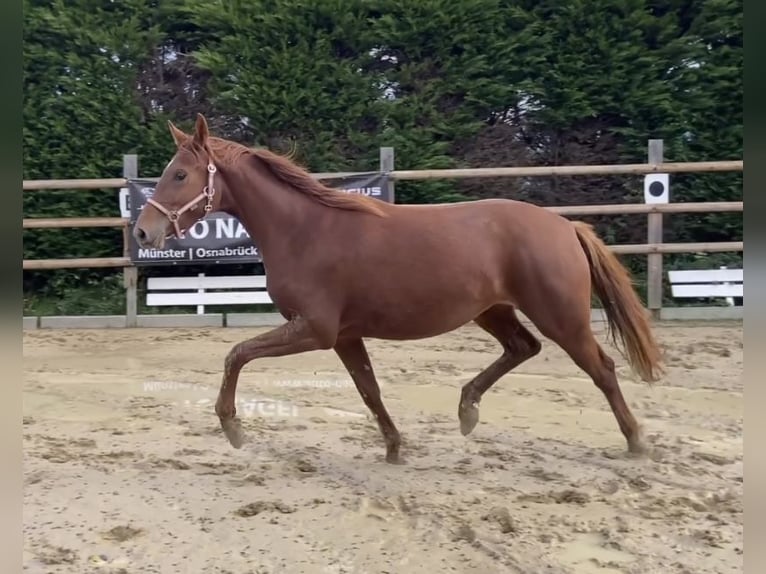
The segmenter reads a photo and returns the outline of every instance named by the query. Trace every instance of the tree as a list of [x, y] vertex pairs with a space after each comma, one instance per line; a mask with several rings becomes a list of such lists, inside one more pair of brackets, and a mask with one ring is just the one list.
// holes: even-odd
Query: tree
[[[24, 93], [23, 162], [24, 179], [120, 177], [124, 153], [139, 153], [151, 167], [156, 160], [157, 127], [152, 118], [142, 117], [135, 93], [136, 70], [149, 54], [159, 32], [155, 27], [143, 27], [141, 18], [145, 3], [139, 0], [109, 3], [92, 0], [75, 0], [51, 2], [24, 0]], [[107, 229], [33, 231], [24, 234], [24, 257], [31, 258], [120, 255], [122, 231]], [[96, 190], [71, 192], [29, 192], [24, 194], [24, 216], [114, 216], [117, 212], [117, 191]], [[61, 272], [25, 273], [25, 283], [39, 292], [49, 286], [59, 292], [68, 284], [96, 282], [103, 276], [104, 272]]]
[[[386, 121], [383, 137], [386, 144], [395, 146], [398, 167], [402, 169], [446, 168], [470, 164], [472, 141], [487, 124], [503, 124], [523, 100], [529, 85], [526, 68], [540, 59], [541, 53], [533, 42], [536, 31], [535, 21], [514, 2], [499, 0], [468, 0], [457, 3], [444, 0], [425, 0], [418, 2], [399, 0], [383, 0], [374, 4], [372, 33], [376, 41], [374, 59], [368, 69], [387, 88]], [[466, 199], [459, 183], [443, 181], [413, 183], [403, 182], [397, 186], [397, 196], [404, 201], [426, 202]]]
[[313, 171], [368, 169], [376, 168], [378, 140], [381, 130], [381, 90], [363, 70], [368, 45], [365, 3], [359, 1], [327, 0], [309, 4], [296, 0], [260, 0], [249, 2], [227, 2], [223, 7], [199, 0], [191, 0], [188, 4], [191, 21], [216, 32], [215, 38], [208, 41], [194, 54], [198, 67], [209, 73], [214, 107], [229, 136], [249, 144], [261, 145], [283, 152], [293, 152], [297, 160]]
[[[94, 0], [24, 0], [24, 178], [120, 176], [122, 154], [139, 153], [142, 174], [159, 174], [173, 148], [164, 121], [169, 118], [188, 128], [197, 112], [205, 113], [213, 130], [224, 137], [289, 153], [311, 171], [376, 170], [379, 145], [394, 145], [397, 169], [645, 162], [647, 139], [664, 138], [667, 160], [690, 161], [742, 157], [742, 0], [467, 0], [324, 0], [308, 3], [298, 0], [130, 0], [106, 3]], [[427, 203], [486, 197], [511, 197], [546, 205], [642, 201], [641, 176], [557, 178], [442, 180], [397, 183], [397, 201]], [[123, 238], [113, 230], [25, 232], [26, 258], [116, 255]], [[24, 216], [115, 215], [116, 192], [26, 192]], [[741, 214], [668, 217], [666, 239], [673, 241], [718, 241], [741, 237]], [[712, 201], [741, 199], [741, 175], [673, 175], [670, 183], [674, 200]], [[106, 272], [25, 273], [25, 286], [61, 296], [72, 286], [104, 277]], [[645, 216], [589, 218], [609, 242], [642, 242], [645, 237]], [[672, 265], [688, 264], [693, 255], [668, 257]], [[737, 258], [727, 254], [707, 257], [720, 263]]]

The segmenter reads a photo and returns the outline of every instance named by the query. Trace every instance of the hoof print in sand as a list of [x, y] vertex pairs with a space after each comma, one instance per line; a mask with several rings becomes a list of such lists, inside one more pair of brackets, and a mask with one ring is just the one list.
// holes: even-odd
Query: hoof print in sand
[[462, 524], [457, 527], [453, 533], [452, 541], [464, 541], [469, 543], [473, 543], [477, 540], [477, 535], [474, 529], [470, 525], [466, 524]]
[[75, 551], [63, 547], [55, 546], [47, 546], [37, 551], [37, 559], [43, 564], [52, 566], [54, 565], [73, 564], [77, 561], [78, 557]]
[[298, 458], [293, 461], [294, 467], [302, 474], [309, 474], [316, 473], [318, 469], [311, 461], [302, 458]]
[[545, 504], [571, 504], [584, 505], [591, 501], [590, 495], [584, 492], [572, 489], [568, 489], [561, 491], [551, 491], [547, 493], [524, 494], [517, 496], [517, 501], [522, 502], [531, 502]]
[[265, 512], [277, 512], [283, 514], [289, 514], [295, 512], [294, 508], [281, 501], [257, 501], [245, 505], [239, 508], [234, 512], [237, 516], [244, 517], [252, 517]]
[[517, 533], [519, 529], [515, 521], [511, 516], [509, 512], [506, 508], [494, 507], [486, 514], [482, 516], [482, 520], [499, 525], [501, 533], [506, 534]]
[[126, 526], [116, 526], [105, 532], [101, 535], [104, 539], [119, 542], [124, 542], [140, 536], [144, 533], [143, 529], [132, 527], [128, 525]]

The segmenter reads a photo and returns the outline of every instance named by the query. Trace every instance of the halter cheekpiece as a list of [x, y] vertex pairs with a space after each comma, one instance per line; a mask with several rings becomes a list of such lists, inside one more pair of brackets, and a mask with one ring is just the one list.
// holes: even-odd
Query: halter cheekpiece
[[212, 202], [215, 194], [214, 177], [217, 170], [214, 164], [210, 162], [207, 167], [208, 175], [208, 182], [199, 195], [198, 195], [178, 210], [169, 210], [162, 205], [151, 198], [147, 199], [147, 204], [150, 204], [164, 214], [173, 225], [176, 237], [180, 239], [184, 237], [184, 230], [181, 229], [178, 222], [181, 216], [186, 212], [197, 208], [200, 201], [204, 199], [206, 204], [203, 207], [205, 214], [209, 213], [212, 209]]

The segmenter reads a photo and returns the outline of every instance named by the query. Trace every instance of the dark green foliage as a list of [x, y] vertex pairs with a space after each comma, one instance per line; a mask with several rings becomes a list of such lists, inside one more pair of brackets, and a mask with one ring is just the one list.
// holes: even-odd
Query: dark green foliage
[[[311, 171], [376, 170], [379, 146], [394, 146], [397, 169], [645, 162], [647, 139], [664, 138], [667, 161], [698, 161], [742, 158], [742, 0], [464, 0], [455, 3], [444, 0], [129, 0], [111, 3], [100, 0], [24, 0], [24, 178], [120, 177], [123, 153], [139, 153], [142, 176], [157, 176], [173, 150], [164, 122], [169, 118], [189, 129], [197, 112], [205, 113], [215, 133], [246, 143], [291, 153]], [[396, 183], [398, 202], [436, 202], [487, 197], [511, 197], [548, 205], [642, 201], [642, 177], [594, 177], [450, 180]], [[119, 312], [123, 304], [119, 274], [111, 270], [24, 273], [29, 306], [54, 311]], [[106, 229], [32, 230], [23, 234], [26, 259], [116, 255], [122, 254], [122, 232]], [[25, 192], [24, 217], [117, 215], [117, 190]], [[667, 241], [721, 241], [742, 239], [742, 214], [673, 215], [665, 218]], [[741, 174], [672, 175], [671, 194], [677, 201], [717, 201], [742, 199]], [[587, 218], [610, 243], [641, 243], [646, 239], [645, 216]], [[737, 264], [740, 254], [667, 256], [670, 267]], [[625, 258], [638, 277], [640, 291], [645, 257]]]
[[[508, 109], [516, 107], [530, 83], [529, 74], [525, 67], [540, 60], [542, 54], [534, 42], [537, 27], [533, 19], [511, 3], [498, 0], [466, 0], [462, 2], [443, 0], [426, 0], [419, 2], [388, 0], [377, 3], [372, 33], [376, 40], [374, 59], [368, 69], [387, 90], [385, 144], [395, 146], [397, 167], [401, 169], [435, 169], [465, 166], [466, 162], [456, 151], [463, 142], [467, 142], [485, 126], [498, 121]], [[428, 182], [402, 182], [397, 185], [397, 197], [406, 202], [450, 201], [468, 198], [454, 181], [437, 180]]]
[[190, 21], [218, 33], [194, 54], [198, 67], [210, 74], [209, 86], [218, 124], [233, 133], [234, 138], [252, 145], [261, 145], [284, 152], [294, 152], [296, 159], [311, 170], [334, 171], [370, 168], [376, 158], [383, 116], [380, 90], [368, 76], [358, 72], [367, 59], [366, 12], [364, 2], [326, 1], [311, 4], [297, 1], [225, 2], [223, 10], [220, 4], [200, 0], [187, 2]]
[[[158, 37], [158, 30], [142, 22], [140, 16], [145, 3], [135, 0], [111, 3], [89, 0], [47, 2], [25, 1], [23, 174], [25, 179], [120, 177], [122, 172], [122, 153], [139, 153], [145, 162], [151, 163], [158, 126], [142, 117], [135, 90], [136, 71], [145, 61]], [[32, 231], [24, 232], [24, 257], [31, 258], [122, 256], [122, 234], [120, 230], [100, 229]], [[117, 216], [117, 190], [99, 191], [37, 191], [24, 193], [24, 217]], [[39, 295], [50, 295], [62, 300], [66, 290], [99, 281], [106, 274], [102, 271], [25, 273], [25, 288]]]

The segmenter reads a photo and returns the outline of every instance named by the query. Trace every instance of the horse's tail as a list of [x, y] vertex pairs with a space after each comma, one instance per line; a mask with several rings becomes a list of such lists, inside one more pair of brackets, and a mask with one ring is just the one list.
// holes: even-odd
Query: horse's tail
[[635, 291], [629, 274], [616, 257], [596, 234], [591, 226], [583, 222], [573, 222], [578, 239], [584, 250], [589, 262], [593, 288], [604, 308], [607, 318], [608, 330], [615, 345], [627, 351], [627, 359], [633, 369], [644, 381], [651, 382], [656, 381], [662, 373], [660, 349], [653, 336], [648, 316]]

